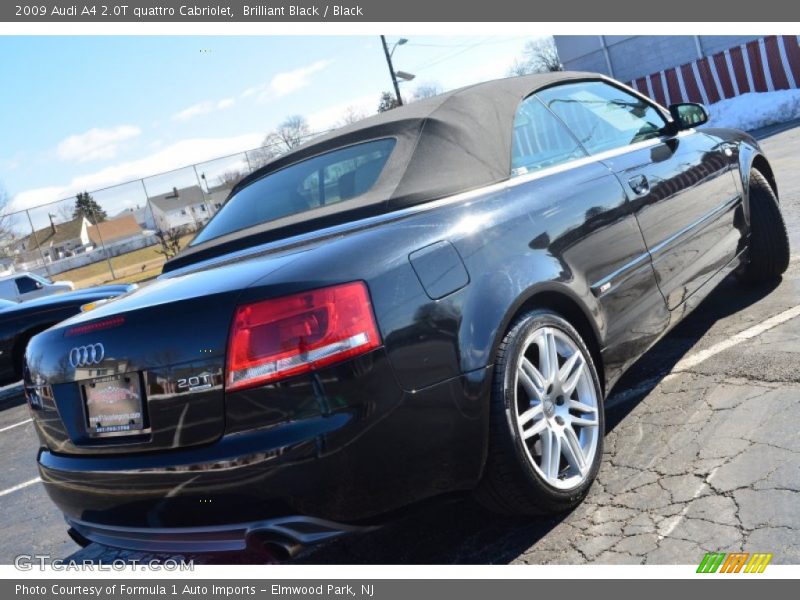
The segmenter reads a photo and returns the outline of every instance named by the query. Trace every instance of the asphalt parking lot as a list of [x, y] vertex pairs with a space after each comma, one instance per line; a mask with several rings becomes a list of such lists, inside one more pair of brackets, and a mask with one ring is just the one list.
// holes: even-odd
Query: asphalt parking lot
[[[771, 133], [762, 143], [775, 169], [793, 249], [792, 266], [779, 285], [755, 290], [727, 280], [690, 317], [648, 353], [620, 382], [608, 403], [607, 432], [603, 467], [586, 501], [571, 514], [557, 518], [511, 520], [488, 514], [467, 497], [453, 497], [420, 507], [376, 531], [314, 548], [295, 559], [303, 563], [594, 563], [671, 564], [698, 563], [706, 551], [772, 552], [774, 563], [800, 563], [800, 399], [800, 168], [800, 127]], [[108, 559], [143, 556], [92, 545], [82, 550], [68, 538], [62, 518], [48, 500], [38, 479], [34, 460], [37, 442], [19, 386], [0, 389], [0, 496], [6, 523], [0, 535], [0, 563], [11, 563], [18, 554], [47, 554], [55, 558]], [[236, 554], [198, 558], [198, 562], [235, 563], [265, 560], [262, 556]]]

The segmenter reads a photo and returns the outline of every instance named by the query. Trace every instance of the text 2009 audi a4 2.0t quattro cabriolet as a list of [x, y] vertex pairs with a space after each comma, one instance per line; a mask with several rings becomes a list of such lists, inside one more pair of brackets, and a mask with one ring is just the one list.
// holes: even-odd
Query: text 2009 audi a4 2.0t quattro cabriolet
[[279, 158], [240, 181], [220, 211], [153, 284], [36, 336], [27, 347], [26, 390], [41, 444], [37, 461], [46, 491], [64, 513], [75, 537], [127, 548], [155, 550], [233, 550], [254, 542], [308, 543], [357, 529], [413, 502], [448, 492], [471, 489], [488, 508], [516, 515], [569, 510], [582, 500], [598, 471], [604, 436], [604, 398], [621, 373], [733, 271], [744, 282], [778, 278], [788, 265], [789, 249], [772, 169], [755, 141], [740, 131], [694, 128], [708, 119], [702, 106], [686, 104], [664, 108], [614, 81], [590, 74], [562, 73], [515, 78], [474, 85], [384, 113], [333, 132]]

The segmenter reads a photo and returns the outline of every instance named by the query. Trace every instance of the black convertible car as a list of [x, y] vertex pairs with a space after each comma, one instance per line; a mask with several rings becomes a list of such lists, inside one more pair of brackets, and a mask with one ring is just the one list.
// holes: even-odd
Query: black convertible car
[[23, 360], [27, 342], [36, 334], [64, 320], [81, 312], [81, 308], [90, 304], [109, 299], [131, 291], [137, 287], [136, 285], [107, 285], [38, 298], [21, 303], [0, 299], [0, 386], [20, 381], [23, 377]]
[[604, 399], [623, 371], [699, 303], [724, 277], [734, 272], [744, 283], [779, 278], [790, 256], [772, 169], [754, 139], [739, 131], [695, 128], [708, 120], [703, 107], [686, 103], [665, 109], [621, 84], [593, 74], [559, 73], [515, 78], [474, 85], [384, 113], [320, 137], [251, 174], [238, 184], [221, 210], [153, 284], [38, 335], [28, 344], [26, 389], [41, 444], [37, 460], [47, 493], [65, 514], [75, 537], [127, 548], [155, 550], [233, 550], [251, 543], [309, 543], [372, 524], [411, 503], [449, 492], [471, 490], [490, 508], [515, 515], [566, 511], [581, 501], [599, 470], [604, 436]]

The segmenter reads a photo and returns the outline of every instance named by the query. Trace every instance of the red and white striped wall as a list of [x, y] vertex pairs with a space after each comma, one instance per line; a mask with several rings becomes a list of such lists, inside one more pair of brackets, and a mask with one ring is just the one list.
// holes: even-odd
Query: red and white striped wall
[[699, 102], [707, 105], [748, 92], [763, 92], [798, 88], [800, 83], [800, 36], [767, 36], [762, 38], [680, 66], [655, 73], [633, 80], [629, 85], [663, 105], [684, 102]]

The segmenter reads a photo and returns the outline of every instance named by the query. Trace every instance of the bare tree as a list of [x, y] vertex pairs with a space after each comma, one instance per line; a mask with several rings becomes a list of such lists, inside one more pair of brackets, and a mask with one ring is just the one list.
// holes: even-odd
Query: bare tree
[[523, 59], [517, 58], [507, 70], [507, 76], [521, 76], [530, 74], [535, 71], [531, 71], [531, 67], [528, 61]]
[[246, 175], [239, 170], [235, 169], [231, 169], [224, 172], [217, 178], [221, 187], [233, 187]]
[[[263, 146], [263, 147], [247, 152], [247, 160], [252, 170], [256, 170], [264, 166], [276, 157], [279, 154], [270, 146]], [[269, 136], [264, 140], [265, 144], [269, 138]]]
[[185, 234], [185, 228], [181, 226], [164, 230], [158, 229], [155, 234], [159, 241], [161, 247], [156, 249], [157, 253], [164, 255], [167, 260], [171, 259], [179, 253], [181, 249], [181, 239]]
[[397, 99], [393, 93], [389, 92], [383, 92], [381, 95], [378, 110], [379, 114], [395, 108], [399, 105]]
[[7, 216], [7, 212], [9, 200], [8, 194], [4, 187], [0, 183], [0, 235], [4, 234], [4, 226]]
[[19, 215], [12, 213], [10, 205], [11, 199], [9, 195], [0, 182], [0, 257], [9, 257], [13, 256], [13, 251], [12, 244], [17, 237], [20, 230], [17, 228]]
[[346, 108], [344, 113], [337, 123], [337, 127], [342, 127], [362, 120], [368, 116], [364, 110], [355, 106], [350, 106]]
[[443, 92], [441, 85], [437, 82], [425, 82], [416, 87], [413, 94], [413, 100], [417, 100], [437, 96]]
[[310, 134], [310, 128], [306, 119], [300, 115], [293, 115], [288, 117], [281, 122], [275, 131], [270, 132], [266, 137], [263, 143], [265, 147], [275, 148], [278, 154], [294, 149], [302, 143]]
[[7, 192], [4, 187], [0, 183], [0, 253], [5, 254], [4, 249], [13, 236], [13, 232], [11, 230], [11, 218], [8, 213], [8, 207], [10, 200]]
[[564, 70], [558, 55], [557, 49], [553, 37], [530, 40], [524, 46], [521, 58], [517, 58], [508, 70], [509, 76], [516, 76], [534, 73], [540, 73], [558, 71]]
[[69, 204], [65, 202], [60, 202], [55, 211], [59, 221], [62, 223], [70, 221], [73, 219], [74, 206]]

